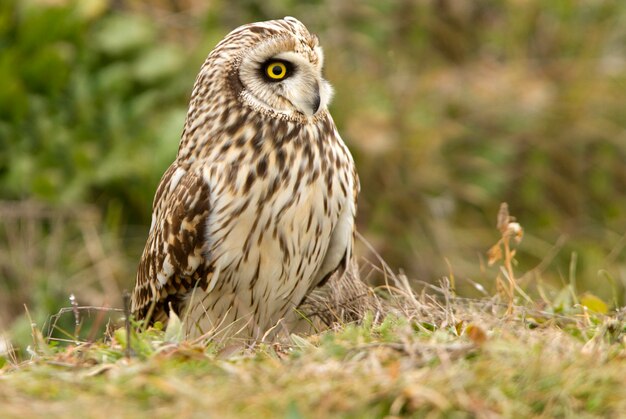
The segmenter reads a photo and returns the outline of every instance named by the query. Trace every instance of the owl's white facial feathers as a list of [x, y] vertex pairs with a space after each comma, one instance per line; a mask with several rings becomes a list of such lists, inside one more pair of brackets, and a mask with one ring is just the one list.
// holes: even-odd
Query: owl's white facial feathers
[[[291, 116], [304, 116], [308, 119], [321, 111], [326, 109], [332, 98], [333, 90], [330, 84], [322, 77], [323, 55], [322, 49], [317, 44], [317, 39], [312, 37], [304, 38], [295, 36], [272, 38], [252, 48], [243, 55], [239, 69], [239, 77], [244, 87], [240, 97], [246, 104], [257, 110]], [[263, 64], [274, 59], [289, 63], [292, 67], [292, 73], [282, 81], [270, 81], [263, 74]]]
[[[326, 109], [331, 100], [333, 91], [331, 86], [327, 81], [322, 78], [321, 71], [322, 69], [321, 64], [314, 65], [297, 53], [291, 52], [278, 53], [274, 58], [281, 59], [293, 63], [295, 67], [294, 75], [277, 84], [277, 89], [280, 95], [284, 97], [300, 112], [308, 116], [312, 116], [319, 110]], [[321, 55], [321, 48], [319, 51]]]

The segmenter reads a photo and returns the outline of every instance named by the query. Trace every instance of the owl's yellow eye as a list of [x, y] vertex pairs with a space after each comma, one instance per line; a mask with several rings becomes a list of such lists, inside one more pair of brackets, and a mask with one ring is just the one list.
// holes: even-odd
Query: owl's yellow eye
[[266, 65], [265, 72], [268, 77], [273, 80], [281, 80], [285, 78], [287, 74], [287, 66], [282, 62], [277, 61], [273, 61]]

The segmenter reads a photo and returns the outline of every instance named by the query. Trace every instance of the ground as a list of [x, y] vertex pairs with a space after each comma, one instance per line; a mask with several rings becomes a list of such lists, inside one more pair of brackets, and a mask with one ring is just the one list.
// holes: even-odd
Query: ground
[[[557, 307], [546, 301], [504, 301], [501, 295], [477, 300], [458, 298], [445, 281], [440, 287], [429, 286], [420, 294], [408, 290], [402, 277], [393, 277], [394, 284], [376, 290], [382, 303], [380, 311], [369, 313], [360, 324], [339, 324], [330, 329], [307, 336], [290, 335], [281, 342], [240, 348], [215, 344], [208, 340], [192, 342], [180, 341], [176, 325], [163, 330], [151, 329], [131, 334], [132, 354], [127, 356], [125, 327], [118, 328], [108, 342], [70, 344], [61, 348], [47, 343], [36, 328], [29, 360], [6, 359], [0, 374], [0, 401], [4, 417], [149, 417], [359, 417], [618, 417], [626, 412], [626, 312], [598, 313], [581, 303]], [[602, 310], [592, 298], [586, 297], [589, 306]]]

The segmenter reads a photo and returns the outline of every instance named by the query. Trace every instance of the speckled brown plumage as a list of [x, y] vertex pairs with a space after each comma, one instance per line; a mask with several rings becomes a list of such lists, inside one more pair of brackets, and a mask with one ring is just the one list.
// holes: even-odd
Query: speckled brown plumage
[[[294, 18], [245, 25], [232, 31], [209, 55], [196, 79], [176, 160], [165, 173], [155, 195], [151, 230], [139, 265], [131, 309], [138, 318], [167, 321], [170, 307], [183, 319], [188, 334], [196, 336], [212, 330], [223, 330], [223, 336], [262, 337], [282, 319], [288, 318], [310, 293], [336, 271], [344, 269], [352, 258], [358, 179], [351, 155], [341, 139], [327, 108], [333, 91], [321, 75], [323, 56], [316, 37]], [[285, 63], [284, 79], [274, 80], [268, 69], [277, 62]]]

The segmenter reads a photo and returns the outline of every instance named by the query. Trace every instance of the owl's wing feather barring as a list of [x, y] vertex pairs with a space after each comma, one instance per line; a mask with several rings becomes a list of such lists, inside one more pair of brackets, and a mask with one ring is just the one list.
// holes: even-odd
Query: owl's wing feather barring
[[138, 268], [137, 281], [132, 302], [133, 310], [140, 318], [146, 318], [150, 321], [167, 321], [170, 306], [179, 313], [183, 299], [194, 287], [206, 288], [208, 279], [213, 271], [205, 254], [206, 244], [205, 232], [209, 211], [209, 193], [208, 186], [196, 171], [186, 169], [174, 162], [165, 173], [156, 193], [153, 208], [153, 221], [147, 242]]

